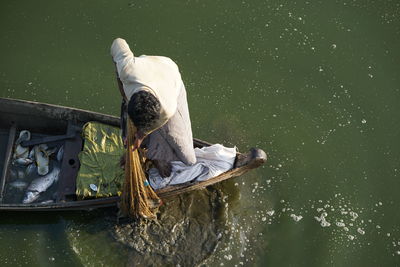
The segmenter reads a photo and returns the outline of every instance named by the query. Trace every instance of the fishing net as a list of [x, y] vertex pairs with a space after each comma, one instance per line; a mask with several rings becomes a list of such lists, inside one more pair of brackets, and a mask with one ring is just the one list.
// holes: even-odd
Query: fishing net
[[127, 143], [125, 169], [125, 181], [123, 191], [121, 198], [121, 210], [124, 215], [134, 218], [138, 218], [142, 217], [148, 219], [155, 219], [156, 217], [155, 213], [161, 202], [160, 200], [149, 184], [144, 173], [143, 169], [145, 161], [143, 155], [140, 154], [137, 149], [133, 151], [134, 136], [137, 130], [129, 118], [127, 122], [128, 127], [127, 132]]

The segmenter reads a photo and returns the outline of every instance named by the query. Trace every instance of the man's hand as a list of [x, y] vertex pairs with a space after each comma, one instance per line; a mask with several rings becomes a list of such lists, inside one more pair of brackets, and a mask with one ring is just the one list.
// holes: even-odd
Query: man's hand
[[171, 164], [169, 162], [161, 160], [152, 160], [153, 163], [158, 170], [162, 178], [169, 177], [171, 174]]
[[137, 131], [134, 136], [134, 141], [132, 145], [133, 145], [133, 151], [139, 148], [144, 139], [145, 139], [146, 135], [142, 131], [138, 130]]

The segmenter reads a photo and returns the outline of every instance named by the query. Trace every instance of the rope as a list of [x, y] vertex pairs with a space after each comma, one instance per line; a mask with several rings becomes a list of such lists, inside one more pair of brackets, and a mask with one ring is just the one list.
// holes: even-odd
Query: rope
[[132, 150], [136, 129], [131, 120], [127, 119], [128, 124], [127, 139], [127, 145], [125, 169], [125, 181], [121, 201], [121, 211], [127, 216], [134, 218], [142, 217], [148, 219], [156, 219], [155, 213], [161, 202], [157, 195], [153, 190], [147, 181], [146, 176], [143, 170], [144, 162], [144, 157], [139, 154], [137, 149], [134, 151]]

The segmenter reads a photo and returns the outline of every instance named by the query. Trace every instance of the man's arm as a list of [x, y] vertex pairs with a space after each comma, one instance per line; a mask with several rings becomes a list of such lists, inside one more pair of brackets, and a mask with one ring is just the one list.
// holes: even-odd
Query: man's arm
[[119, 77], [119, 75], [117, 69], [116, 63], [114, 61], [115, 69], [115, 73], [118, 86], [120, 93], [122, 97], [125, 101], [127, 100], [126, 97], [123, 87], [123, 85]]
[[127, 100], [123, 87], [123, 85], [119, 77], [115, 61], [114, 63], [115, 67], [115, 72], [117, 83], [120, 93], [122, 97], [122, 101], [120, 111], [120, 127], [122, 132], [121, 135], [125, 146], [126, 138], [126, 127], [127, 111], [126, 113], [127, 107]]
[[120, 38], [116, 38], [113, 42], [111, 46], [110, 53], [116, 67], [116, 72], [119, 74], [116, 76], [123, 80], [125, 79], [127, 74], [124, 69], [126, 69], [128, 65], [133, 64], [134, 64], [135, 59], [133, 54], [125, 40]]

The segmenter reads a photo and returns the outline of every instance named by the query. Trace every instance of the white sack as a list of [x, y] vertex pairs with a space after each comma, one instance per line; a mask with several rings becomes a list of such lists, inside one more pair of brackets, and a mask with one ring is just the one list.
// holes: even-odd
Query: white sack
[[149, 182], [153, 189], [160, 189], [169, 185], [175, 185], [193, 181], [203, 181], [216, 176], [231, 169], [234, 163], [236, 155], [236, 147], [230, 149], [219, 144], [217, 144], [207, 147], [195, 148], [195, 154], [198, 162], [191, 166], [186, 165], [180, 161], [171, 161], [172, 168], [171, 175], [163, 179], [156, 168], [151, 168], [149, 171]]

